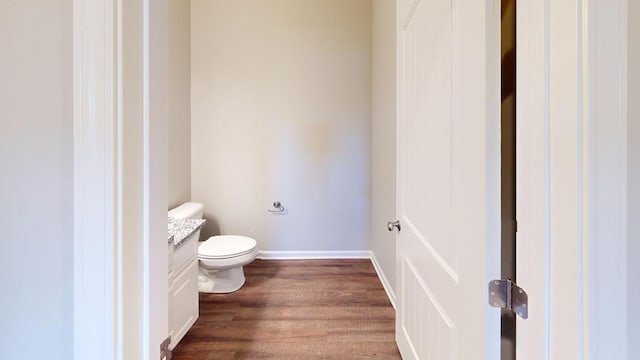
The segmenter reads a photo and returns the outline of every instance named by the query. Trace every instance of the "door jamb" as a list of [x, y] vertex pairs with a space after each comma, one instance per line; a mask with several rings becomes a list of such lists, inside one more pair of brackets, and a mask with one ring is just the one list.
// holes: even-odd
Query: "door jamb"
[[584, 228], [588, 250], [584, 257], [585, 270], [589, 275], [584, 284], [586, 301], [584, 310], [585, 324], [585, 354], [594, 359], [615, 358], [628, 359], [628, 301], [627, 297], [628, 275], [627, 243], [631, 240], [627, 233], [627, 189], [629, 185], [627, 181], [627, 141], [628, 119], [627, 108], [628, 43], [627, 8], [628, 0], [584, 0], [584, 31], [589, 37], [585, 42], [584, 57], [586, 62], [584, 95], [586, 99], [585, 139], [590, 157], [585, 165], [589, 180], [584, 190], [589, 200], [585, 201], [587, 224]]
[[[153, 2], [146, 0], [73, 0], [74, 197], [73, 342], [73, 359], [120, 360], [127, 358], [158, 359], [161, 352], [156, 338], [166, 336], [161, 326], [152, 328], [149, 319], [153, 314], [152, 298], [167, 296], [167, 280], [159, 284], [165, 271], [159, 274], [156, 270], [166, 266], [167, 257], [157, 253], [167, 233], [162, 223], [166, 223], [166, 203], [166, 163], [166, 140], [166, 113], [157, 104], [163, 104], [166, 84], [160, 74], [166, 64], [161, 59], [150, 63], [150, 57], [162, 57], [165, 35], [163, 31], [166, 1]], [[125, 66], [129, 69], [127, 78], [142, 78], [141, 83], [125, 83], [123, 73]], [[125, 166], [125, 162], [133, 158], [141, 164], [133, 172], [131, 163]], [[125, 44], [130, 45], [128, 56], [123, 56]], [[141, 57], [132, 57], [132, 52], [141, 53]], [[150, 81], [154, 81], [155, 89], [150, 89]], [[125, 6], [131, 11], [124, 17]], [[123, 96], [128, 104], [123, 107]], [[129, 30], [125, 32], [125, 19]]]
[[[626, 14], [627, 0], [578, 0], [566, 2], [522, 0], [518, 17], [519, 52], [518, 56], [519, 130], [518, 171], [527, 173], [519, 179], [518, 190], [526, 188], [528, 194], [518, 194], [518, 270], [519, 282], [529, 293], [530, 317], [527, 321], [518, 320], [517, 353], [520, 360], [576, 357], [581, 358], [627, 358], [627, 261], [626, 257], [627, 185], [627, 21]], [[558, 37], [567, 36], [560, 24], [560, 12], [573, 18], [578, 25], [575, 29], [574, 43], [569, 45], [577, 50], [570, 57], [576, 81], [572, 89], [561, 95], [553, 86], [551, 73], [560, 67], [558, 59]], [[574, 168], [575, 207], [571, 212], [575, 217], [568, 225], [551, 204], [559, 173], [567, 174], [557, 165], [560, 160]], [[568, 293], [561, 289], [566, 284], [554, 284], [553, 261], [571, 262], [575, 276], [567, 285], [572, 289]], [[559, 234], [573, 233], [575, 253], [566, 259], [557, 259], [558, 249], [567, 239]], [[563, 318], [576, 331], [569, 335], [573, 342], [562, 345], [556, 327]], [[574, 104], [575, 123], [561, 115], [560, 99], [569, 107]], [[558, 151], [560, 141], [569, 141], [575, 145], [572, 153]], [[567, 303], [559, 299], [558, 291], [575, 300]], [[568, 124], [574, 128], [573, 136], [564, 127]], [[564, 130], [566, 137], [557, 139]], [[569, 318], [565, 311], [573, 312]]]
[[118, 227], [119, 204], [118, 199], [119, 188], [117, 158], [117, 144], [118, 138], [116, 97], [118, 84], [114, 80], [116, 70], [115, 33], [115, 4], [113, 0], [73, 0], [73, 50], [74, 154], [74, 217], [73, 316], [73, 355], [74, 359], [117, 359], [121, 344], [122, 284], [120, 273], [122, 240]]

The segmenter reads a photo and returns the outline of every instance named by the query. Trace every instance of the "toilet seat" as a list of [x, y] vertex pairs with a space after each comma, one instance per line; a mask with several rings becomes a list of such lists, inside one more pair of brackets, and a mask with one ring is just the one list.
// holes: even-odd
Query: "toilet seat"
[[210, 260], [214, 260], [234, 258], [255, 252], [257, 242], [253, 239], [245, 236], [227, 235], [221, 235], [211, 237], [199, 245], [198, 250], [198, 257], [201, 259]]

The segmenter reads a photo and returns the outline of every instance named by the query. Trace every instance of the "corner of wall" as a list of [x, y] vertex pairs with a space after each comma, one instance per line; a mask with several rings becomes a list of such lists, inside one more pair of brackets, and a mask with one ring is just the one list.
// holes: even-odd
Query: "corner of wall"
[[394, 309], [396, 309], [396, 298], [395, 289], [387, 277], [385, 273], [382, 269], [380, 264], [374, 252], [371, 250], [371, 259], [372, 263], [390, 301]]

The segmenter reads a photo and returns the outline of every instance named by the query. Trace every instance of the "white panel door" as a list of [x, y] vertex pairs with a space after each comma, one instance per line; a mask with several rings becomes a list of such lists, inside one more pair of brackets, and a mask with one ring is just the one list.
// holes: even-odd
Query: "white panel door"
[[398, 310], [396, 324], [397, 343], [404, 359], [499, 359], [500, 323], [498, 309], [488, 309], [486, 285], [490, 277], [499, 277], [500, 243], [500, 201], [499, 46], [499, 2], [470, 0], [398, 0], [398, 139], [397, 200], [398, 217], [402, 227], [397, 237]]

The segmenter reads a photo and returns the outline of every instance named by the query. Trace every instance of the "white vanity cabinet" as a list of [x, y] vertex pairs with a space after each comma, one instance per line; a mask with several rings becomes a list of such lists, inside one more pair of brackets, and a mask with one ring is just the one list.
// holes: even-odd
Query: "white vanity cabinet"
[[171, 339], [170, 349], [174, 348], [184, 336], [198, 318], [199, 314], [198, 281], [198, 258], [197, 254], [198, 240], [196, 236], [193, 235], [186, 239], [176, 248], [173, 244], [169, 244], [169, 298], [168, 302], [169, 308], [169, 327]]

